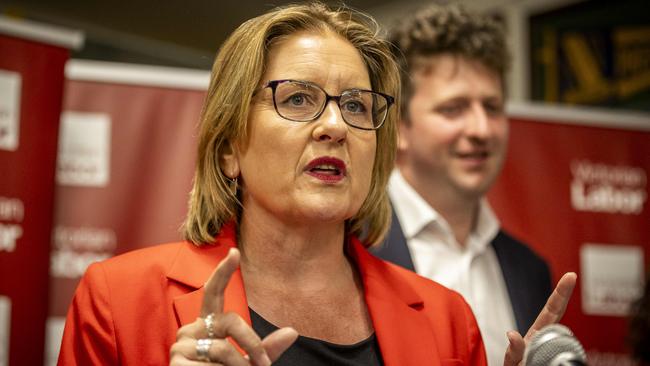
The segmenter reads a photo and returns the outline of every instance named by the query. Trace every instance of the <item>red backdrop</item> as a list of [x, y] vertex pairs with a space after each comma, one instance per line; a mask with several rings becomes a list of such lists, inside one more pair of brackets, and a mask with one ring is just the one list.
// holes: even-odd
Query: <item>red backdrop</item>
[[[69, 72], [71, 79], [66, 80], [61, 136], [61, 145], [57, 169], [56, 200], [52, 252], [50, 315], [50, 363], [54, 362], [57, 356], [64, 317], [80, 277], [89, 263], [131, 250], [151, 245], [180, 240], [179, 229], [185, 217], [195, 163], [196, 133], [209, 73], [167, 68], [73, 61], [75, 72]], [[194, 83], [184, 87], [183, 82], [197, 78], [206, 82], [204, 88]]]
[[18, 74], [20, 79], [20, 111], [17, 129], [4, 127], [1, 132], [3, 139], [9, 134], [17, 134], [18, 144], [14, 150], [0, 149], [0, 202], [2, 213], [0, 217], [2, 248], [0, 252], [0, 294], [10, 300], [9, 365], [42, 365], [48, 298], [48, 277], [50, 242], [52, 223], [54, 180], [57, 142], [63, 85], [64, 65], [68, 57], [68, 49], [8, 36], [0, 35], [0, 69]]
[[[627, 303], [638, 295], [642, 285], [650, 246], [650, 242], [647, 175], [650, 170], [650, 116], [637, 116], [631, 119], [639, 128], [607, 128], [601, 126], [626, 126], [625, 117], [606, 113], [597, 118], [591, 113], [582, 114], [574, 112], [559, 114], [549, 107], [530, 117], [515, 114], [511, 119], [511, 131], [508, 157], [501, 175], [489, 198], [505, 228], [528, 243], [550, 262], [555, 281], [565, 272], [572, 271], [578, 273], [578, 285], [573, 295], [563, 322], [572, 329], [590, 355], [591, 365], [628, 363], [624, 339], [627, 332]], [[584, 304], [585, 291], [593, 291], [594, 286], [601, 293], [599, 309], [589, 311]], [[588, 245], [595, 244], [612, 254], [595, 263], [588, 256]], [[637, 256], [634, 260], [619, 262], [613, 254], [620, 250]], [[585, 265], [596, 266], [598, 271], [606, 274], [604, 278], [596, 278], [586, 270]], [[639, 263], [642, 271], [636, 271], [624, 263]], [[622, 277], [618, 283], [610, 284], [605, 282]]]

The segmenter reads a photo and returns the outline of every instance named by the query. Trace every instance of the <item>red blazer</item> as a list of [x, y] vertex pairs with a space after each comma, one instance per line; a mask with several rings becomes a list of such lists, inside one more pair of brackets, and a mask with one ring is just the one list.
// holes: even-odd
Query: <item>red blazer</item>
[[[79, 285], [68, 313], [59, 357], [58, 365], [169, 365], [169, 348], [175, 341], [177, 329], [182, 325], [193, 322], [199, 314], [203, 293], [203, 285], [218, 263], [227, 254], [228, 248], [236, 246], [234, 225], [226, 225], [222, 230], [214, 244], [199, 247], [187, 242], [162, 245], [130, 252], [90, 266]], [[351, 238], [350, 254], [357, 264], [365, 289], [365, 297], [385, 366], [423, 365], [487, 365], [482, 339], [474, 317], [469, 307], [460, 295], [436, 283], [370, 255], [357, 239]], [[250, 319], [241, 273], [237, 269], [226, 289], [224, 310], [237, 313], [250, 324]]]

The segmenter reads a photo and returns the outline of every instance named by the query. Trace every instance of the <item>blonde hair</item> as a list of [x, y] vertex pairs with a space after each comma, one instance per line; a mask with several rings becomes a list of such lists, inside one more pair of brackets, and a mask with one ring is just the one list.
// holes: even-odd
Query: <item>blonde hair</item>
[[[360, 53], [367, 67], [372, 89], [399, 98], [399, 71], [387, 43], [379, 37], [377, 24], [371, 17], [348, 8], [332, 9], [319, 2], [281, 7], [247, 21], [237, 28], [224, 43], [218, 53], [212, 70], [210, 84], [202, 112], [199, 136], [197, 163], [192, 191], [190, 195], [188, 215], [182, 229], [185, 239], [199, 245], [212, 242], [224, 223], [239, 217], [242, 205], [230, 179], [221, 171], [219, 159], [223, 151], [231, 147], [231, 142], [246, 141], [247, 122], [252, 95], [262, 82], [269, 48], [278, 40], [301, 31], [310, 31], [319, 33], [332, 32], [349, 41]], [[377, 147], [370, 190], [358, 213], [346, 222], [347, 232], [358, 236], [368, 246], [381, 242], [388, 229], [391, 217], [390, 206], [385, 188], [393, 165], [396, 146], [396, 123], [399, 110], [397, 106], [391, 109], [383, 126], [376, 131]]]

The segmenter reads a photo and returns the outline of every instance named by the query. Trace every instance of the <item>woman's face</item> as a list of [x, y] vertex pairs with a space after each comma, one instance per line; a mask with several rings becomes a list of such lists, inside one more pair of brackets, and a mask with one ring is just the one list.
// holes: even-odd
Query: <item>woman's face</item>
[[[236, 143], [232, 161], [242, 177], [244, 214], [256, 220], [267, 218], [295, 224], [324, 223], [342, 223], [357, 213], [369, 192], [376, 149], [376, 133], [348, 126], [344, 121], [336, 101], [329, 101], [319, 118], [310, 122], [294, 122], [281, 117], [274, 108], [272, 88], [264, 88], [257, 93], [251, 106], [248, 122], [248, 140], [246, 144]], [[287, 79], [305, 81], [318, 85], [330, 95], [336, 96], [349, 89], [371, 89], [368, 73], [360, 53], [346, 40], [336, 35], [299, 32], [273, 45], [269, 51], [266, 71], [262, 82]], [[278, 102], [301, 104], [306, 101], [299, 95]]]

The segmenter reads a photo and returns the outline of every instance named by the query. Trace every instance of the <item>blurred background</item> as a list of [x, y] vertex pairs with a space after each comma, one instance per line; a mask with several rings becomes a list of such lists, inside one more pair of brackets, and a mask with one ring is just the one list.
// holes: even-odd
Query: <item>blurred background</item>
[[[214, 57], [222, 41], [242, 22], [286, 2], [193, 0], [189, 1], [159, 1], [3, 0], [0, 4], [0, 248], [0, 365], [55, 365], [65, 313], [79, 279], [88, 264], [128, 250], [179, 239], [178, 228], [183, 220], [194, 167], [196, 127]], [[468, 8], [489, 13], [504, 23], [514, 61], [507, 83], [511, 131], [510, 153], [503, 173], [489, 198], [505, 228], [530, 244], [551, 263], [555, 280], [566, 271], [578, 271], [579, 284], [563, 322], [572, 328], [589, 353], [591, 365], [633, 365], [626, 341], [629, 305], [642, 294], [650, 248], [650, 214], [647, 179], [650, 168], [650, 4], [645, 0], [599, 1], [555, 0], [467, 0], [459, 2]], [[353, 0], [344, 4], [369, 13], [386, 29], [429, 1]]]
[[[599, 105], [646, 110], [650, 110], [647, 70], [648, 57], [647, 42], [650, 13], [647, 1], [639, 0], [606, 1], [550, 0], [462, 0], [467, 8], [491, 13], [506, 24], [514, 61], [509, 87], [509, 97], [513, 100], [539, 100], [576, 104]], [[30, 19], [83, 31], [85, 38], [84, 46], [71, 52], [72, 58], [193, 68], [209, 70], [215, 54], [224, 38], [245, 20], [288, 2], [195, 0], [190, 2], [141, 0], [93, 1], [71, 0], [52, 1], [42, 0], [5, 0], [0, 6], [0, 13], [20, 19]], [[403, 16], [425, 5], [427, 1], [354, 0], [344, 2], [348, 6], [371, 13], [383, 26], [390, 27]]]

